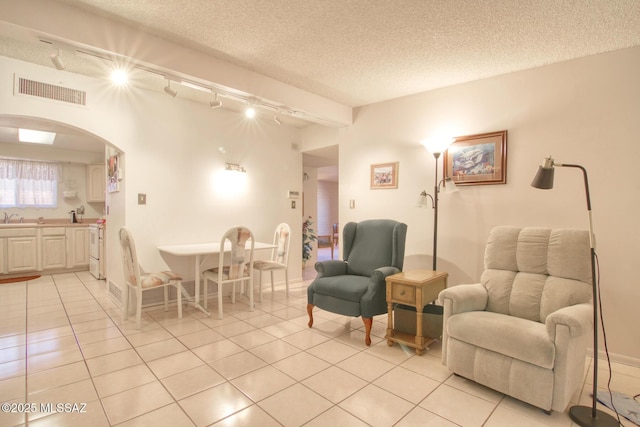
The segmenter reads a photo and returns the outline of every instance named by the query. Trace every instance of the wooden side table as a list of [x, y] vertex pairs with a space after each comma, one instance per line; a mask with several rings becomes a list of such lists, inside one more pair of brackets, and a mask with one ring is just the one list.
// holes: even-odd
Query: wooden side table
[[[412, 270], [391, 275], [386, 278], [386, 299], [388, 306], [388, 325], [386, 337], [389, 346], [392, 346], [394, 342], [403, 343], [416, 349], [416, 354], [423, 354], [427, 346], [436, 340], [423, 337], [422, 321], [424, 305], [436, 300], [439, 292], [447, 287], [448, 273], [439, 271], [427, 270]], [[395, 302], [416, 308], [416, 336], [393, 330], [393, 306]]]

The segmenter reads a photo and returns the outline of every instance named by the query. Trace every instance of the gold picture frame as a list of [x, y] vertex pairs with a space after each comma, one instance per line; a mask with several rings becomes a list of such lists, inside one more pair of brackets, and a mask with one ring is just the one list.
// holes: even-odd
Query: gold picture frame
[[456, 185], [473, 185], [506, 184], [507, 158], [507, 130], [474, 135], [457, 137], [444, 154], [444, 169], [445, 177], [451, 178]]
[[372, 164], [371, 167], [371, 173], [370, 180], [371, 189], [398, 189], [398, 162], [390, 162], [392, 163]]

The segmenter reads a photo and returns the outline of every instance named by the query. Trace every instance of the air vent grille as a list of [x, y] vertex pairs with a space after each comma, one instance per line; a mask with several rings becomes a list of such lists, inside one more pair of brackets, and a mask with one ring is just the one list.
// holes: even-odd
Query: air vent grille
[[121, 299], [122, 293], [121, 289], [116, 285], [113, 282], [109, 281], [108, 290], [109, 294], [113, 299], [119, 303], [120, 303]]
[[18, 78], [18, 93], [70, 103], [77, 105], [86, 105], [86, 92], [78, 90], [27, 79], [23, 78]]

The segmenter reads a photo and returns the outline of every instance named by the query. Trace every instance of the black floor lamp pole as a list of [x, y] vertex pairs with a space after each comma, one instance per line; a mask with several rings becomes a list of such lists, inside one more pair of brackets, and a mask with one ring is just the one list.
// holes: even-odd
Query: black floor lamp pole
[[576, 423], [584, 427], [615, 427], [619, 425], [618, 421], [610, 415], [597, 409], [597, 386], [598, 364], [598, 287], [596, 275], [596, 259], [591, 206], [590, 195], [587, 173], [586, 169], [580, 165], [555, 163], [553, 159], [550, 157], [544, 160], [543, 164], [539, 169], [531, 185], [536, 188], [545, 189], [549, 189], [553, 188], [553, 176], [554, 166], [576, 168], [581, 170], [583, 174], [589, 223], [589, 232], [592, 280], [593, 318], [593, 380], [592, 403], [591, 407], [581, 405], [577, 405], [570, 408], [569, 413], [571, 419]]
[[434, 214], [434, 220], [433, 243], [433, 266], [432, 268], [435, 272], [437, 263], [437, 243], [438, 221], [438, 193], [439, 189], [438, 176], [438, 162], [440, 153], [433, 153], [435, 160], [435, 175], [434, 194], [433, 198]]
[[557, 166], [577, 168], [582, 171], [584, 179], [589, 226], [592, 284], [593, 312], [593, 379], [592, 402], [591, 407], [578, 405], [571, 407], [569, 413], [572, 420], [581, 426], [585, 427], [618, 426], [618, 421], [610, 415], [597, 409], [598, 351], [598, 287], [596, 275], [596, 260], [590, 194], [587, 173], [586, 169], [580, 165], [570, 164], [556, 164]]

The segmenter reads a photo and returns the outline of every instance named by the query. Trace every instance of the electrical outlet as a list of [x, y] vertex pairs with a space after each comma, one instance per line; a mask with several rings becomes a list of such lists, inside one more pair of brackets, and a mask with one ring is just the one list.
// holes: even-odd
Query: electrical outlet
[[147, 197], [145, 193], [138, 193], [138, 205], [146, 205], [146, 203]]
[[297, 201], [293, 200], [291, 202], [291, 209], [296, 209], [296, 202]]

